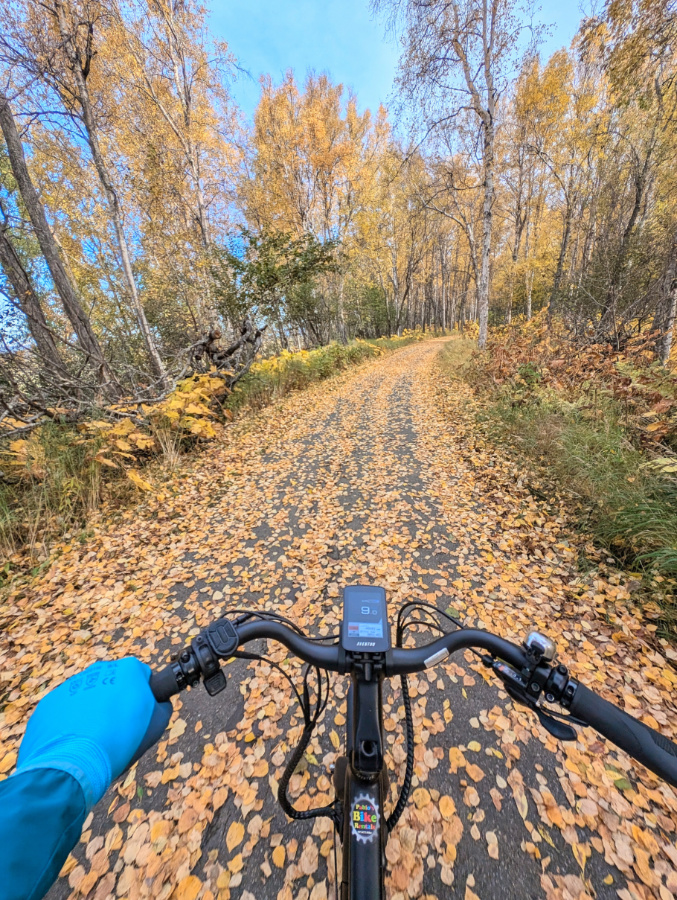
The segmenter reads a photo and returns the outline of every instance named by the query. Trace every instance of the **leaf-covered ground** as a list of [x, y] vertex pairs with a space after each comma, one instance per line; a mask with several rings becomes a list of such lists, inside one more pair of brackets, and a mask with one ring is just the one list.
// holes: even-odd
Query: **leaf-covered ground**
[[[431, 341], [399, 351], [295, 396], [233, 426], [225, 441], [160, 485], [160, 492], [113, 524], [101, 525], [89, 543], [69, 546], [31, 589], [12, 593], [0, 611], [3, 634], [0, 657], [4, 709], [0, 716], [0, 772], [10, 773], [27, 716], [44, 690], [98, 658], [134, 654], [157, 666], [225, 607], [250, 605], [279, 610], [321, 635], [336, 631], [341, 585], [368, 581], [386, 586], [392, 610], [408, 598], [425, 598], [519, 642], [533, 625], [555, 637], [562, 660], [583, 680], [673, 738], [676, 733], [674, 654], [632, 613], [623, 577], [602, 565], [586, 576], [579, 571], [579, 547], [562, 514], [534, 499], [515, 468], [471, 431], [473, 399], [462, 384], [445, 382], [435, 364], [440, 342]], [[575, 745], [558, 746], [526, 711], [515, 707], [468, 655], [411, 680], [417, 736], [415, 791], [388, 847], [390, 897], [494, 898], [677, 898], [677, 796], [669, 787], [586, 730]], [[166, 739], [106, 795], [48, 898], [219, 900], [322, 900], [333, 895], [333, 842], [328, 820], [288, 823], [272, 798], [286, 753], [301, 729], [286, 681], [271, 667], [237, 660], [228, 667], [228, 691], [211, 700], [201, 688], [181, 697]], [[343, 742], [345, 683], [337, 677], [332, 701], [292, 787], [299, 806], [320, 805], [332, 796], [328, 770]], [[397, 681], [385, 684], [385, 725], [393, 769], [404, 773], [403, 712]]]

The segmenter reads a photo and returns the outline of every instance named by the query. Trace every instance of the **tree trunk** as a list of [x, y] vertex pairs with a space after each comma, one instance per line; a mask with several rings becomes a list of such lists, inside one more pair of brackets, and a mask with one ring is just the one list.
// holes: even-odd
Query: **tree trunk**
[[513, 307], [515, 278], [515, 271], [519, 255], [519, 252], [523, 230], [526, 222], [526, 214], [522, 214], [521, 207], [518, 207], [515, 217], [515, 224], [513, 245], [511, 259], [510, 281], [507, 316], [507, 324], [511, 324]]
[[82, 118], [95, 167], [109, 207], [119, 249], [122, 266], [129, 294], [151, 363], [154, 374], [160, 381], [163, 389], [168, 386], [165, 369], [155, 343], [136, 288], [118, 196], [111, 182], [98, 140], [98, 129], [94, 116], [87, 83], [87, 76], [89, 72], [89, 59], [82, 63], [79, 50], [67, 29], [62, 1], [54, 4], [57, 12], [60, 32], [67, 53], [69, 57], [78, 92], [78, 100], [82, 113]]
[[559, 256], [548, 307], [548, 315], [551, 319], [554, 311], [554, 303], [558, 293], [560, 285], [569, 242], [571, 226], [571, 221], [573, 212], [572, 208], [573, 204], [567, 201], [567, 205], [563, 232]]
[[441, 312], [442, 328], [443, 334], [446, 330], [447, 317], [446, 296], [446, 284], [444, 280], [444, 272], [442, 278], [442, 295]]
[[90, 364], [96, 371], [100, 382], [106, 382], [106, 392], [110, 397], [119, 394], [119, 388], [105, 359], [89, 318], [81, 304], [75, 287], [69, 279], [47, 220], [44, 209], [28, 172], [22, 145], [11, 109], [6, 95], [0, 91], [0, 123], [7, 147], [12, 170], [39, 244], [51, 274], [56, 289], [61, 299], [64, 311], [72, 325], [83, 351], [87, 354]]
[[661, 335], [657, 343], [657, 354], [663, 365], [667, 365], [671, 354], [675, 322], [677, 315], [677, 235], [673, 244], [667, 280], [667, 290], [662, 304], [662, 308], [658, 310], [654, 320], [655, 324], [661, 331]]
[[345, 320], [344, 301], [344, 291], [345, 277], [343, 273], [340, 276], [339, 287], [338, 310], [339, 339], [341, 344], [347, 345], [348, 339]]
[[526, 279], [526, 317], [527, 321], [530, 321], [532, 317], [532, 293], [534, 274], [533, 268], [527, 272]]
[[614, 262], [606, 295], [602, 317], [602, 323], [606, 324], [610, 316], [615, 313], [616, 300], [618, 296], [623, 272], [625, 269], [627, 257], [632, 237], [641, 207], [646, 185], [646, 174], [648, 167], [650, 155], [648, 154], [641, 172], [635, 176], [635, 194], [633, 206], [630, 216], [623, 233], [621, 243], [616, 258]]
[[194, 186], [197, 209], [197, 220], [204, 249], [209, 248], [210, 240], [201, 177], [199, 154], [193, 138], [193, 106], [190, 82], [187, 80], [185, 59], [183, 49], [177, 36], [177, 28], [174, 18], [174, 7], [171, 3], [164, 6], [158, 5], [161, 14], [167, 23], [168, 29], [169, 45], [172, 61], [176, 91], [181, 103], [185, 130], [185, 137], [182, 141], [189, 164], [189, 169]]
[[483, 222], [480, 273], [477, 295], [479, 326], [478, 347], [483, 350], [486, 346], [488, 334], [489, 291], [491, 240], [492, 236], [494, 188], [494, 127], [492, 110], [484, 124], [484, 193], [482, 218]]
[[7, 236], [5, 227], [0, 227], [0, 264], [15, 293], [18, 304], [26, 318], [31, 336], [34, 341], [41, 360], [47, 369], [53, 373], [66, 377], [68, 373], [57, 346], [37, 296], [33, 289], [28, 276], [13, 246]]
[[667, 365], [670, 358], [674, 331], [675, 321], [677, 313], [677, 277], [673, 278], [669, 299], [669, 303], [663, 334], [660, 343], [660, 359], [663, 364]]
[[[142, 55], [136, 54], [137, 63], [142, 72], [146, 88], [153, 101], [180, 144], [186, 159], [187, 166], [195, 191], [195, 209], [190, 209], [191, 220], [198, 224], [202, 246], [206, 249], [211, 245], [203, 190], [201, 180], [200, 156], [193, 135], [193, 105], [192, 86], [186, 64], [185, 52], [180, 35], [181, 26], [176, 19], [177, 5], [156, 3], [153, 12], [160, 16], [165, 25], [167, 41], [166, 46], [170, 56], [176, 94], [180, 104], [183, 127], [175, 118], [169, 106], [164, 102], [156, 84], [149, 74], [147, 64]], [[128, 28], [123, 17], [118, 11], [118, 22], [123, 29]]]

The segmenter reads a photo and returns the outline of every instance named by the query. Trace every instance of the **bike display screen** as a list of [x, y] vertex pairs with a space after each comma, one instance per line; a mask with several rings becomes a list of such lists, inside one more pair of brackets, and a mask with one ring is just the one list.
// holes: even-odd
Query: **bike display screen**
[[390, 631], [387, 615], [386, 592], [381, 587], [357, 585], [344, 587], [343, 602], [343, 619], [341, 631], [342, 644], [345, 650], [353, 652], [385, 652], [390, 649]]

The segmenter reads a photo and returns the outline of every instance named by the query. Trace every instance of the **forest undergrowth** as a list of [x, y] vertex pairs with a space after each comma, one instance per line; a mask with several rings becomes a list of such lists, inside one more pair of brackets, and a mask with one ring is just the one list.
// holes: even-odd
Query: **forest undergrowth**
[[645, 613], [674, 637], [677, 620], [677, 373], [655, 361], [652, 335], [644, 333], [617, 352], [608, 345], [571, 346], [563, 326], [542, 316], [492, 332], [488, 353], [478, 354], [472, 341], [460, 338], [446, 344], [440, 358], [448, 374], [471, 384], [481, 401], [477, 415], [478, 425], [489, 440], [515, 458], [527, 470], [531, 489], [541, 500], [563, 498], [579, 530], [590, 535], [611, 561], [635, 575], [635, 598]]
[[49, 558], [53, 545], [62, 538], [87, 541], [89, 523], [95, 514], [133, 503], [138, 495], [156, 490], [154, 485], [168, 469], [175, 468], [186, 454], [197, 453], [208, 443], [224, 439], [224, 431], [236, 416], [261, 408], [285, 396], [360, 363], [424, 338], [423, 331], [406, 331], [400, 336], [370, 340], [356, 340], [344, 345], [336, 342], [314, 349], [288, 352], [255, 362], [247, 376], [227, 395], [222, 381], [204, 373], [187, 379], [161, 404], [147, 409], [144, 424], [125, 416], [117, 422], [92, 420], [73, 426], [50, 421], [26, 437], [11, 442], [0, 455], [0, 584], [18, 570], [32, 569], [36, 574]]

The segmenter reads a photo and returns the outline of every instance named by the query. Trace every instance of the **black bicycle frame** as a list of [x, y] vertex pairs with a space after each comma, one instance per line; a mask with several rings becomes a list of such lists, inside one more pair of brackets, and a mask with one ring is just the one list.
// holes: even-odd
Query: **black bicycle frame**
[[385, 849], [387, 838], [387, 830], [384, 815], [384, 801], [388, 793], [388, 780], [383, 751], [384, 745], [382, 722], [382, 675], [367, 665], [363, 670], [353, 674], [347, 700], [346, 749], [347, 761], [343, 791], [343, 862], [340, 900], [384, 900]]

